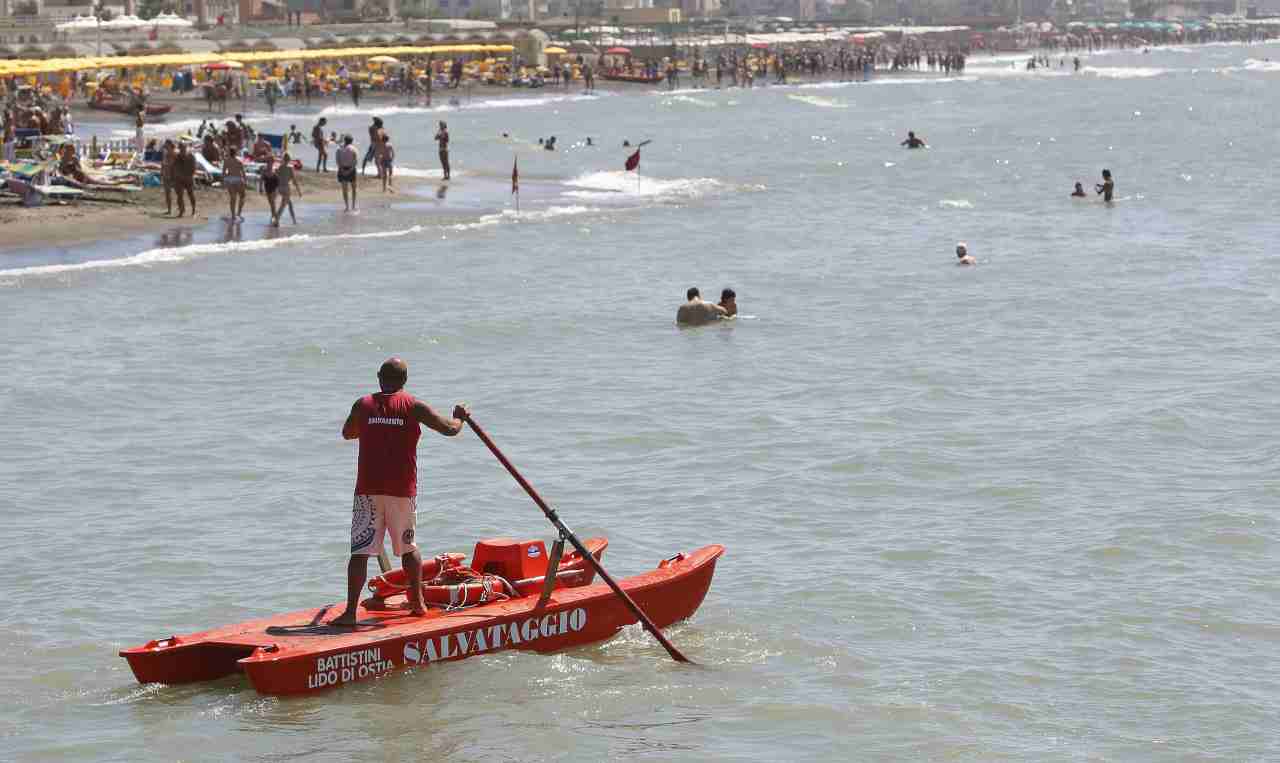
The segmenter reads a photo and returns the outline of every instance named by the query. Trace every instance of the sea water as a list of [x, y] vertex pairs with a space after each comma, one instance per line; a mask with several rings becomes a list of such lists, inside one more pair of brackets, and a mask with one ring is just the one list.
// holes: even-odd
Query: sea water
[[[0, 253], [0, 479], [4, 516], [0, 757], [19, 760], [284, 759], [1084, 760], [1273, 759], [1280, 756], [1276, 553], [1280, 320], [1274, 139], [1280, 94], [1277, 44], [1114, 53], [1027, 73], [1018, 60], [973, 58], [965, 75], [713, 91], [533, 92], [513, 102], [475, 94], [451, 108], [385, 108], [402, 175], [426, 181], [401, 207], [351, 215], [301, 199], [298, 227], [271, 232], [258, 199], [238, 230], [215, 221], [178, 248], [172, 235]], [[461, 400], [575, 531], [610, 536], [607, 569], [622, 577], [709, 542], [728, 547], [701, 611], [668, 634], [700, 667], [675, 666], [642, 631], [552, 657], [508, 652], [403, 673], [305, 698], [260, 698], [240, 676], [193, 687], [138, 686], [116, 651], [151, 639], [342, 599], [356, 448], [338, 433], [351, 401], [374, 388], [377, 364], [394, 353], [409, 361], [411, 391], [444, 412]], [[547, 522], [471, 433], [449, 440], [427, 432], [420, 448], [419, 541], [428, 552], [465, 551], [484, 536], [550, 537]], [[687, 331], [672, 325], [676, 307], [694, 284], [709, 298], [733, 286], [743, 313], [732, 323]], [[308, 127], [323, 107], [335, 129], [362, 136], [368, 115], [338, 105], [291, 106], [261, 128]], [[439, 185], [431, 133], [440, 118], [451, 124], [455, 182]], [[1105, 167], [1116, 176], [1116, 203], [1104, 206], [1091, 191]], [[628, 142], [646, 141], [638, 174], [623, 172]], [[980, 262], [969, 269], [953, 264], [958, 239]], [[928, 151], [898, 148], [909, 128], [929, 142]], [[509, 175], [518, 156], [522, 207], [516, 213]], [[541, 151], [536, 140], [553, 134], [561, 151]], [[1068, 198], [1078, 180], [1090, 198]]]

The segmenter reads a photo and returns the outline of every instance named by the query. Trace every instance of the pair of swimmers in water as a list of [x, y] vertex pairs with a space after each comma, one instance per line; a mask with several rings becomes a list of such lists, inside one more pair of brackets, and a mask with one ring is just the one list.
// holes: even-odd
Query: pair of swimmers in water
[[[1095, 185], [1096, 193], [1104, 196], [1104, 202], [1113, 202], [1114, 186], [1114, 181], [1109, 169], [1102, 169], [1102, 176], [1103, 182]], [[1076, 182], [1071, 197], [1086, 197], [1087, 195], [1081, 182]]]
[[702, 300], [698, 287], [690, 287], [686, 293], [687, 301], [678, 308], [676, 319], [678, 325], [701, 325], [734, 318], [737, 314], [736, 295], [733, 289], [727, 287], [722, 290], [721, 298], [719, 303], [712, 303]]

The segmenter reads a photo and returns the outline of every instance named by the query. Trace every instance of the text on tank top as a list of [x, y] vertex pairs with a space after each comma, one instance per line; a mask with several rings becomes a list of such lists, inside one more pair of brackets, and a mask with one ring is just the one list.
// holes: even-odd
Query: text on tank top
[[404, 497], [416, 496], [417, 481], [416, 450], [420, 434], [420, 427], [412, 412], [417, 400], [407, 392], [401, 390], [394, 393], [377, 393], [361, 398], [360, 407], [364, 419], [359, 438], [358, 472], [355, 493], [362, 495], [384, 495]]

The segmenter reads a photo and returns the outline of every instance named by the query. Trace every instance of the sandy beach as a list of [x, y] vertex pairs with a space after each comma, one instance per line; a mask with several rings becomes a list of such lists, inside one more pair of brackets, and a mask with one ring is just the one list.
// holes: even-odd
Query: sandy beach
[[[38, 207], [23, 207], [17, 199], [0, 201], [0, 225], [4, 229], [6, 242], [15, 248], [42, 246], [61, 246], [120, 238], [152, 231], [171, 231], [176, 228], [197, 228], [228, 215], [227, 193], [219, 187], [200, 187], [196, 189], [197, 215], [180, 217], [166, 214], [163, 189], [154, 187], [128, 194], [106, 191], [89, 194], [74, 202], [51, 203]], [[294, 206], [300, 218], [305, 220], [308, 206], [342, 204], [342, 195], [333, 172], [321, 173], [302, 171], [297, 174], [303, 193], [294, 197]], [[418, 197], [411, 192], [429, 182], [419, 178], [396, 179], [397, 194], [382, 194], [378, 179], [371, 174], [360, 182], [359, 206], [363, 209], [386, 208]], [[245, 213], [268, 212], [265, 194], [250, 191], [245, 206]], [[286, 216], [280, 227], [286, 228], [292, 225]]]

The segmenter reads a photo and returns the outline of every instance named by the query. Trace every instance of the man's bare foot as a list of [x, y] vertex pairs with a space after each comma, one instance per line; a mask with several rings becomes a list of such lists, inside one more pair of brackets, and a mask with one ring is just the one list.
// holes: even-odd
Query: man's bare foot
[[424, 616], [428, 613], [426, 609], [421, 607], [417, 608], [410, 608], [409, 613], [410, 615], [420, 617]]
[[329, 623], [329, 625], [340, 627], [355, 627], [357, 623], [355, 612], [345, 611], [343, 613]]

